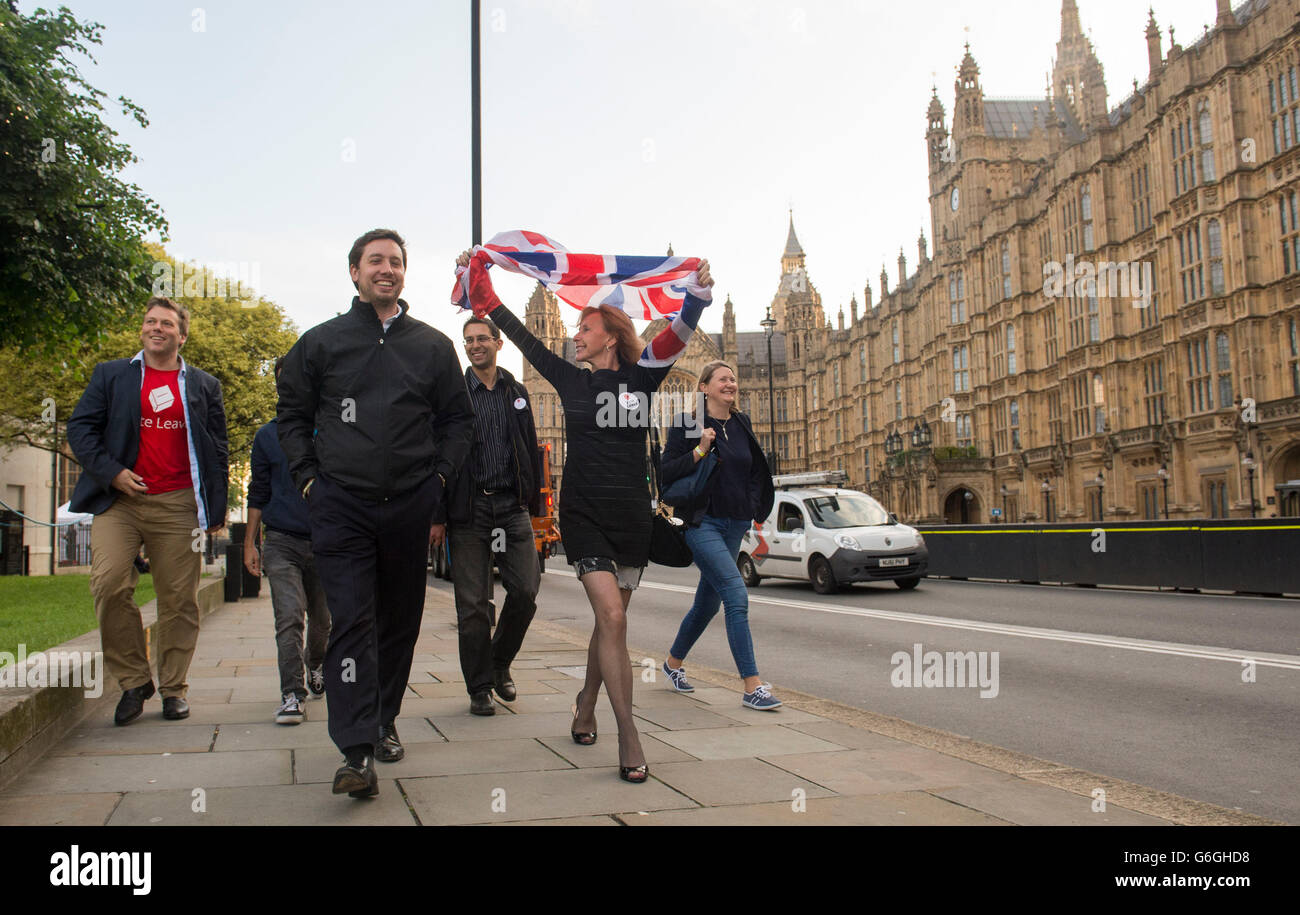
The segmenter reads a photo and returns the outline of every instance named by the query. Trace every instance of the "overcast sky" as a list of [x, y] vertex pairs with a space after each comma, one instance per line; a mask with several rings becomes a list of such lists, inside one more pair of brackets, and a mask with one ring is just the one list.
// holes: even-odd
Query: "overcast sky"
[[[722, 298], [731, 293], [740, 329], [755, 329], [775, 291], [791, 205], [810, 274], [830, 319], [869, 278], [878, 298], [882, 263], [895, 285], [900, 245], [914, 271], [918, 231], [930, 238], [924, 129], [932, 82], [951, 116], [955, 69], [969, 40], [987, 97], [1042, 97], [1060, 31], [1058, 0], [918, 0], [914, 2], [743, 0], [483, 0], [484, 236], [515, 227], [544, 232], [575, 251], [628, 254], [676, 253], [710, 258], [720, 294], [701, 327], [720, 331]], [[468, 2], [349, 3], [266, 0], [64, 0], [78, 18], [102, 22], [105, 41], [82, 71], [94, 86], [142, 105], [151, 120], [146, 130], [114, 114], [111, 121], [141, 159], [126, 175], [162, 205], [171, 225], [170, 252], [205, 263], [255, 262], [262, 295], [279, 303], [302, 330], [346, 308], [353, 293], [345, 263], [350, 242], [369, 227], [393, 227], [406, 236], [410, 258], [405, 295], [415, 314], [458, 339], [461, 320], [448, 303], [454, 256], [470, 242]], [[1112, 108], [1147, 77], [1146, 4], [1128, 0], [1079, 0], [1081, 19], [1104, 65]], [[1165, 48], [1171, 24], [1186, 47], [1215, 19], [1215, 0], [1155, 0]], [[494, 271], [503, 300], [522, 309], [530, 284]], [[502, 363], [516, 369], [521, 357], [508, 345]]]

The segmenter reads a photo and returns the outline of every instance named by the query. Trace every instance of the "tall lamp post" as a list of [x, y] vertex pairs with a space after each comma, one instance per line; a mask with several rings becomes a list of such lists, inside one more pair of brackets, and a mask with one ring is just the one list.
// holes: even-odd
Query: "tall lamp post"
[[1002, 500], [1002, 522], [1007, 523], [1007, 500], [1009, 493], [1008, 487], [1003, 483], [1000, 488], [1000, 492]]
[[[760, 323], [764, 330], [767, 348], [767, 361], [769, 388], [769, 463], [774, 474], [779, 472], [779, 457], [777, 453], [774, 420], [774, 388], [772, 342], [773, 335], [776, 322], [771, 313], [771, 307], [769, 306], [765, 317]], [[772, 458], [778, 458], [775, 462]]]
[[1050, 524], [1053, 520], [1051, 498], [1052, 487], [1045, 479], [1040, 486], [1043, 495], [1045, 520]]
[[1164, 507], [1164, 519], [1168, 520], [1169, 516], [1168, 495], [1168, 490], [1169, 472], [1166, 465], [1162, 464], [1157, 473], [1162, 483]]
[[1250, 506], [1250, 516], [1253, 520], [1256, 516], [1255, 500], [1254, 491], [1253, 478], [1255, 467], [1255, 463], [1252, 452], [1248, 451], [1242, 460], [1243, 466], [1246, 470], [1248, 478]]
[[1098, 489], [1098, 511], [1099, 521], [1104, 522], [1104, 474], [1100, 469], [1095, 479]]

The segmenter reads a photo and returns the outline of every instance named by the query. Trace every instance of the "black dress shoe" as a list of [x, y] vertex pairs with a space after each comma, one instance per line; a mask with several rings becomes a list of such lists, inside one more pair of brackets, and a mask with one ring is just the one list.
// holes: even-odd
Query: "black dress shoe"
[[494, 672], [495, 690], [498, 696], [505, 701], [511, 702], [516, 699], [517, 693], [515, 685], [510, 675], [509, 668], [502, 670], [498, 670]]
[[186, 700], [181, 697], [165, 697], [163, 700], [163, 718], [170, 720], [181, 720], [189, 717], [190, 710]]
[[378, 796], [378, 779], [374, 767], [374, 757], [366, 753], [357, 765], [345, 764], [336, 771], [333, 782], [332, 793], [337, 794], [345, 793], [354, 798], [365, 798]]
[[155, 686], [150, 680], [147, 684], [125, 690], [116, 708], [114, 720], [116, 725], [121, 726], [128, 724], [136, 719], [142, 714], [144, 701], [155, 695]]
[[491, 697], [491, 690], [484, 690], [472, 695], [471, 700], [471, 706], [470, 710], [473, 715], [490, 716], [495, 714], [495, 707]]
[[384, 762], [396, 762], [404, 757], [404, 748], [397, 733], [394, 722], [380, 727], [380, 739], [375, 748], [375, 759]]

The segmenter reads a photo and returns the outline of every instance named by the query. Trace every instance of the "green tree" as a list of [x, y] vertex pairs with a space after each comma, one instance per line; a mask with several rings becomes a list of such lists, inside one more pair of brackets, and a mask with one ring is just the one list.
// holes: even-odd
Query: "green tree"
[[[149, 293], [152, 259], [141, 240], [155, 230], [166, 241], [167, 223], [159, 206], [136, 185], [123, 182], [117, 175], [137, 158], [101, 118], [105, 94], [84, 80], [71, 58], [78, 53], [92, 60], [87, 46], [101, 43], [101, 24], [78, 22], [65, 6], [56, 13], [38, 9], [29, 18], [20, 15], [12, 1], [0, 6], [0, 196], [0, 344], [58, 344], [90, 337], [132, 313]], [[124, 97], [117, 98], [123, 112], [143, 127], [148, 124], [144, 111]]]
[[[280, 307], [233, 283], [218, 284], [212, 271], [200, 266], [185, 287], [208, 292], [225, 285], [226, 295], [170, 295], [191, 312], [189, 335], [180, 353], [187, 362], [215, 376], [221, 383], [226, 414], [230, 461], [231, 505], [241, 505], [253, 437], [257, 428], [275, 416], [277, 398], [273, 375], [274, 360], [289, 350], [299, 333]], [[58, 420], [59, 450], [71, 459], [62, 425], [71, 414], [98, 362], [129, 357], [139, 351], [144, 298], [127, 318], [118, 319], [110, 331], [89, 342], [65, 344], [52, 351], [39, 347], [0, 346], [0, 447], [24, 444], [49, 450], [55, 445], [53, 418]], [[148, 259], [176, 267], [178, 263], [159, 248], [151, 246]]]

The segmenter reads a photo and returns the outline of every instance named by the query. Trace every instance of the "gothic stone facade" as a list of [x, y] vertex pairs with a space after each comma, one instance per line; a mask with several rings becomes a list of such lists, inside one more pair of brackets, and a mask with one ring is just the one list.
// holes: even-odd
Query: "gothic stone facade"
[[[927, 109], [924, 153], [929, 161], [932, 256], [922, 233], [914, 273], [900, 250], [895, 289], [882, 268], [878, 302], [867, 284], [861, 313], [855, 296], [830, 326], [791, 222], [772, 308], [773, 424], [769, 424], [768, 340], [762, 331], [737, 333], [731, 300], [725, 303], [722, 334], [697, 334], [664, 388], [689, 392], [703, 363], [721, 357], [738, 366], [743, 407], [772, 444], [783, 471], [838, 468], [906, 520], [925, 523], [1006, 520], [1096, 521], [1162, 517], [1178, 518], [1250, 516], [1252, 486], [1258, 516], [1300, 514], [1300, 0], [1253, 0], [1235, 10], [1215, 0], [1214, 23], [1190, 48], [1163, 42], [1153, 14], [1147, 27], [1149, 78], [1117, 106], [1108, 109], [1103, 70], [1083, 32], [1076, 0], [1064, 0], [1051, 84], [1039, 98], [986, 99], [969, 46], [957, 72], [951, 126], [936, 92]], [[527, 324], [556, 351], [573, 357], [554, 299], [539, 288], [528, 305]], [[550, 388], [528, 367], [524, 379], [534, 393], [539, 434], [559, 446], [563, 421]], [[911, 432], [921, 420], [930, 425], [932, 447], [912, 447]], [[903, 453], [887, 457], [883, 444], [892, 431], [906, 442]]]

